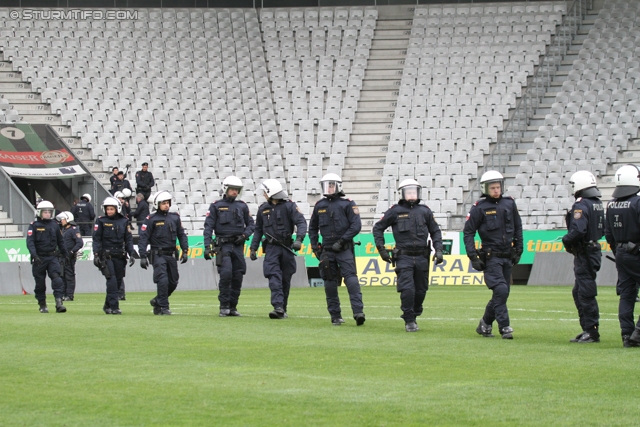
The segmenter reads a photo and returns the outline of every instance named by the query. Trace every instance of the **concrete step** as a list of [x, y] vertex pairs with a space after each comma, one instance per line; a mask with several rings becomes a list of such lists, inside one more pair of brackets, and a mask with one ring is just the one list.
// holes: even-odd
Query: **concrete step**
[[363, 82], [363, 89], [367, 90], [368, 89], [374, 89], [372, 90], [380, 89], [392, 91], [394, 90], [398, 90], [401, 84], [401, 79], [394, 80], [390, 79], [366, 80], [366, 78]]
[[345, 166], [350, 166], [355, 167], [359, 170], [353, 172], [356, 174], [359, 174], [366, 170], [366, 168], [376, 165], [380, 165], [384, 166], [386, 157], [386, 153], [379, 150], [376, 154], [362, 155], [358, 156], [350, 154], [345, 161]]
[[10, 102], [8, 103], [19, 105], [17, 104], [27, 103], [40, 102], [41, 98], [40, 94], [33, 92], [6, 92], [2, 91], [2, 97]]
[[385, 133], [370, 134], [368, 133], [356, 134], [352, 134], [350, 140], [349, 149], [356, 146], [369, 147], [374, 146], [378, 144], [385, 144], [385, 148], [387, 146], [390, 136], [390, 131]]
[[379, 39], [385, 39], [387, 40], [391, 39], [400, 40], [407, 40], [408, 43], [411, 32], [411, 27], [399, 26], [391, 28], [376, 28], [374, 31], [374, 38]]
[[16, 82], [0, 82], [0, 92], [6, 92], [11, 93], [29, 91], [31, 90], [31, 84], [26, 82], [18, 81]]
[[396, 80], [402, 77], [403, 73], [402, 66], [399, 66], [394, 69], [386, 69], [370, 70], [366, 70], [364, 75], [363, 82], [371, 80]]
[[372, 41], [371, 50], [390, 49], [394, 50], [397, 49], [407, 49], [409, 38], [403, 39], [378, 39], [374, 38]]
[[391, 101], [396, 102], [399, 94], [399, 87], [395, 87], [392, 89], [388, 89], [373, 87], [371, 88], [362, 89], [360, 93], [360, 102], [367, 101]]
[[17, 104], [13, 105], [15, 109], [21, 113], [30, 114], [52, 114], [50, 105], [45, 103], [37, 102], [33, 102], [33, 100], [30, 102], [24, 102]]
[[362, 123], [378, 123], [381, 121], [388, 122], [392, 122], [395, 115], [395, 113], [386, 111], [370, 112], [362, 112], [357, 110], [355, 117], [355, 122]]
[[61, 121], [60, 116], [47, 113], [39, 114], [32, 114], [35, 112], [31, 112], [20, 115], [20, 121], [32, 123], [44, 124], [57, 125], [62, 125]]
[[371, 49], [369, 58], [372, 59], [404, 60], [406, 57], [406, 48], [402, 49]]
[[361, 123], [353, 122], [352, 134], [376, 134], [383, 133], [389, 135], [392, 127], [391, 122], [385, 123]]
[[401, 70], [404, 64], [404, 60], [395, 59], [391, 60], [385, 59], [369, 59], [367, 65], [367, 71], [374, 70], [396, 70], [400, 69]]
[[0, 209], [0, 219], [8, 219], [8, 213], [3, 211], [1, 211], [1, 206]]
[[391, 113], [395, 112], [395, 108], [397, 103], [394, 101], [361, 101], [358, 103], [357, 112], [386, 112]]
[[21, 74], [22, 73], [10, 71], [0, 71], [0, 84], [3, 83], [19, 83], [23, 82]]

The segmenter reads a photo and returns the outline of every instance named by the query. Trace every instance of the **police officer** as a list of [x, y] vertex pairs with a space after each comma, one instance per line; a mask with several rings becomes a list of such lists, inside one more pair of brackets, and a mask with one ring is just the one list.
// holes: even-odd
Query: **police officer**
[[[161, 191], [154, 196], [154, 202], [155, 212], [147, 218], [141, 228], [141, 232], [138, 244], [141, 258], [141, 268], [147, 269], [149, 262], [148, 257], [150, 256], [154, 272], [153, 277], [157, 287], [157, 295], [150, 301], [154, 315], [172, 315], [169, 304], [169, 298], [178, 286], [179, 276], [177, 261], [176, 239], [178, 239], [182, 251], [181, 260], [182, 265], [188, 261], [188, 240], [178, 213], [170, 212], [172, 195], [166, 191]], [[149, 243], [150, 250], [146, 251]]]
[[111, 194], [115, 196], [115, 192], [121, 191], [126, 188], [130, 190], [132, 190], [130, 183], [124, 176], [124, 172], [122, 171], [118, 171], [116, 180], [112, 183], [111, 190], [110, 189]]
[[[342, 180], [337, 174], [329, 173], [322, 177], [321, 182], [322, 192], [324, 197], [316, 203], [309, 223], [309, 235], [313, 251], [320, 262], [320, 274], [324, 281], [328, 311], [331, 317], [331, 321], [334, 326], [339, 326], [345, 322], [342, 318], [338, 290], [338, 280], [342, 274], [350, 297], [351, 306], [356, 324], [360, 327], [365, 321], [361, 291], [356, 270], [353, 238], [361, 231], [361, 221], [358, 207], [354, 201], [343, 197]], [[323, 242], [319, 243], [319, 232], [322, 236]]]
[[[429, 259], [431, 252], [431, 246], [428, 240], [430, 236], [435, 250], [434, 261], [438, 264], [443, 263], [442, 238], [440, 229], [429, 206], [419, 204], [421, 197], [421, 187], [418, 182], [412, 179], [404, 179], [398, 187], [399, 202], [388, 209], [383, 216], [373, 227], [373, 235], [380, 257], [387, 262], [394, 262], [397, 279], [397, 290], [401, 295], [401, 308], [406, 332], [415, 332], [419, 329], [415, 319], [423, 313], [423, 302], [428, 291]], [[391, 225], [396, 244], [393, 260], [385, 247], [384, 232]]]
[[[125, 188], [120, 191], [115, 192], [114, 197], [117, 198], [121, 206], [121, 210], [120, 214], [127, 219], [127, 224], [131, 232], [131, 218], [130, 220], [131, 210], [126, 196], [131, 194], [130, 190]], [[119, 300], [123, 301], [126, 300], [126, 289], [125, 281], [123, 280], [118, 283]]]
[[637, 194], [640, 190], [640, 172], [635, 165], [625, 165], [618, 169], [614, 177], [616, 187], [613, 193], [613, 198], [607, 205], [605, 225], [605, 236], [614, 254], [618, 273], [617, 293], [620, 296], [618, 314], [621, 330], [623, 347], [640, 347], [640, 319], [635, 323], [634, 315], [635, 301], [637, 293], [637, 287], [640, 282], [640, 198]]
[[105, 215], [98, 218], [94, 226], [93, 241], [94, 265], [101, 269], [106, 278], [106, 297], [103, 309], [106, 314], [118, 315], [122, 313], [119, 307], [119, 289], [124, 286], [123, 281], [126, 273], [127, 253], [129, 257], [129, 266], [133, 265], [137, 256], [133, 246], [133, 237], [127, 226], [127, 220], [122, 214], [122, 209], [119, 200], [113, 197], [106, 197], [102, 204]]
[[87, 192], [81, 196], [80, 200], [72, 207], [71, 212], [76, 220], [80, 223], [79, 226], [80, 231], [83, 236], [90, 236], [92, 231], [92, 226], [95, 219], [95, 213], [94, 208], [91, 203], [91, 197]]
[[[222, 260], [215, 259], [220, 277], [219, 288], [220, 317], [235, 316], [240, 316], [237, 307], [242, 285], [243, 277], [246, 272], [246, 263], [244, 255], [244, 243], [254, 231], [254, 221], [245, 202], [238, 199], [244, 186], [238, 177], [230, 176], [223, 180], [223, 198], [211, 204], [205, 222], [203, 235], [205, 251], [204, 255], [205, 259], [210, 260], [214, 254]], [[215, 231], [216, 244], [212, 247], [212, 235]]]
[[35, 286], [34, 293], [40, 307], [39, 312], [48, 313], [46, 301], [46, 274], [51, 280], [51, 284], [56, 304], [56, 312], [63, 313], [67, 311], [63, 304], [64, 284], [61, 276], [61, 268], [57, 255], [58, 250], [63, 257], [68, 257], [68, 252], [63, 241], [63, 237], [58, 224], [54, 220], [54, 207], [51, 202], [44, 200], [37, 204], [36, 211], [37, 219], [29, 225], [27, 234], [26, 243], [31, 256], [32, 268], [32, 273], [35, 280]]
[[150, 213], [149, 206], [146, 199], [142, 193], [137, 193], [136, 198], [137, 206], [135, 211], [133, 212], [131, 216], [136, 219], [136, 223], [142, 223]]
[[592, 343], [600, 341], [599, 326], [599, 310], [596, 298], [597, 292], [596, 277], [601, 265], [601, 248], [598, 242], [604, 234], [604, 207], [599, 198], [601, 194], [597, 187], [595, 175], [588, 171], [578, 171], [571, 176], [570, 180], [576, 200], [572, 208], [567, 214], [566, 218], [568, 233], [562, 239], [565, 249], [574, 255], [574, 268], [575, 282], [572, 293], [579, 317], [582, 332], [569, 341], [580, 343]]
[[135, 177], [136, 181], [136, 192], [144, 194], [144, 200], [148, 199], [151, 193], [151, 189], [155, 184], [154, 178], [152, 173], [148, 171], [148, 163], [144, 162], [142, 165], [142, 170], [135, 173]]
[[[267, 201], [260, 206], [257, 213], [255, 229], [250, 247], [250, 260], [257, 260], [257, 251], [264, 235], [263, 249], [265, 253], [263, 268], [264, 275], [269, 281], [269, 287], [271, 291], [271, 303], [274, 309], [269, 314], [270, 319], [282, 319], [287, 317], [287, 305], [291, 282], [291, 279], [297, 268], [294, 251], [300, 251], [307, 229], [307, 225], [304, 217], [300, 212], [295, 203], [289, 200], [279, 181], [274, 179], [268, 179], [261, 184], [261, 188]], [[296, 240], [291, 240], [295, 225], [296, 231]]]
[[[512, 266], [519, 262], [523, 249], [523, 237], [521, 219], [514, 199], [510, 197], [503, 197], [504, 185], [504, 178], [498, 171], [488, 171], [481, 176], [480, 185], [484, 197], [475, 202], [468, 214], [463, 233], [466, 251], [474, 269], [484, 272], [484, 279], [487, 286], [493, 293], [492, 299], [487, 304], [484, 315], [475, 332], [485, 337], [493, 337], [492, 330], [492, 322], [497, 319], [499, 330], [503, 339], [513, 339], [513, 330], [510, 325], [507, 303], [509, 297]], [[478, 231], [482, 242], [482, 247], [478, 253], [473, 239]]]
[[64, 280], [63, 297], [63, 301], [73, 301], [76, 284], [76, 279], [75, 266], [78, 252], [83, 248], [84, 243], [79, 229], [75, 223], [73, 213], [66, 211], [57, 215], [56, 219], [59, 223], [62, 231], [64, 244], [69, 254], [68, 258], [64, 259], [64, 273], [63, 282]]

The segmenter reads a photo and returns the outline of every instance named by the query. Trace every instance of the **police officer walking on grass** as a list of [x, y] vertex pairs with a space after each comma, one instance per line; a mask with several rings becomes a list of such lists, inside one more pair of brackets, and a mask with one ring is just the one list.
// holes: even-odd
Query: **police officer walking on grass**
[[[205, 222], [203, 235], [205, 251], [204, 256], [208, 261], [215, 255], [219, 277], [219, 289], [220, 317], [235, 316], [240, 316], [237, 307], [242, 285], [243, 277], [246, 272], [246, 263], [244, 253], [244, 243], [254, 233], [254, 221], [250, 214], [247, 204], [239, 199], [243, 186], [242, 182], [238, 177], [230, 176], [223, 180], [223, 198], [211, 204]], [[212, 235], [215, 231], [215, 244], [212, 246]]]
[[[170, 212], [172, 195], [165, 191], [161, 191], [154, 196], [154, 206], [156, 211], [147, 218], [142, 226], [138, 244], [141, 259], [140, 264], [143, 269], [147, 269], [149, 264], [149, 256], [154, 270], [153, 279], [157, 286], [157, 296], [150, 300], [154, 315], [172, 315], [169, 304], [169, 298], [176, 289], [179, 279], [177, 260], [176, 240], [178, 240], [182, 251], [181, 264], [187, 263], [188, 257], [188, 240], [178, 213]], [[150, 245], [150, 250], [147, 250], [147, 245]]]
[[55, 208], [51, 202], [43, 200], [36, 205], [36, 220], [29, 225], [26, 241], [27, 247], [31, 255], [32, 273], [35, 280], [35, 286], [34, 293], [40, 307], [39, 312], [48, 313], [46, 301], [46, 275], [50, 278], [56, 305], [56, 312], [61, 313], [67, 312], [63, 302], [64, 283], [61, 276], [62, 272], [58, 257], [58, 253], [68, 259], [68, 252], [65, 246], [63, 237], [57, 222], [53, 221]]
[[576, 200], [566, 218], [568, 233], [562, 239], [565, 249], [574, 256], [574, 266], [575, 282], [572, 293], [575, 305], [577, 309], [582, 332], [569, 341], [580, 343], [592, 343], [600, 341], [599, 326], [599, 310], [596, 298], [597, 293], [596, 276], [601, 266], [601, 248], [598, 242], [604, 234], [605, 222], [603, 205], [599, 198], [601, 194], [597, 187], [595, 175], [588, 171], [578, 171], [571, 176], [570, 180]]
[[640, 347], [640, 318], [636, 323], [634, 315], [637, 291], [637, 287], [640, 282], [640, 198], [637, 194], [640, 190], [640, 172], [635, 165], [625, 165], [618, 169], [614, 177], [616, 187], [613, 193], [613, 199], [607, 204], [605, 227], [605, 236], [614, 254], [618, 276], [616, 291], [620, 298], [619, 303], [618, 315], [621, 329], [623, 347]]
[[[257, 260], [257, 251], [264, 237], [262, 245], [265, 255], [263, 270], [264, 275], [269, 281], [269, 287], [271, 291], [271, 303], [274, 309], [269, 314], [270, 319], [282, 319], [287, 317], [287, 306], [292, 277], [297, 268], [294, 251], [300, 251], [307, 229], [307, 225], [304, 217], [299, 211], [295, 203], [289, 200], [279, 181], [274, 179], [268, 179], [261, 184], [261, 188], [267, 201], [260, 206], [256, 218], [255, 229], [250, 247], [250, 257], [252, 261]], [[294, 226], [296, 230], [296, 240], [292, 240]]]
[[79, 224], [78, 227], [83, 236], [91, 236], [93, 225], [95, 218], [95, 212], [91, 202], [91, 197], [87, 192], [81, 196], [79, 201], [71, 208], [71, 213]]
[[[429, 261], [431, 254], [431, 246], [428, 240], [430, 236], [435, 250], [434, 261], [438, 264], [443, 263], [442, 240], [442, 234], [431, 210], [425, 205], [419, 204], [421, 197], [421, 185], [413, 179], [406, 179], [401, 182], [398, 188], [399, 202], [388, 209], [383, 216], [373, 227], [373, 234], [380, 257], [385, 261], [394, 263], [397, 277], [397, 290], [400, 294], [402, 315], [405, 322], [405, 331], [410, 332], [415, 332], [419, 329], [415, 318], [423, 313], [423, 302], [428, 291]], [[391, 225], [396, 245], [393, 259], [385, 247], [384, 232]]]
[[106, 197], [102, 204], [104, 215], [99, 217], [94, 225], [93, 242], [94, 264], [104, 273], [106, 280], [106, 296], [103, 311], [107, 314], [120, 315], [122, 313], [119, 307], [119, 290], [123, 285], [123, 280], [126, 274], [127, 254], [129, 258], [129, 266], [133, 265], [138, 254], [134, 251], [132, 234], [127, 226], [127, 220], [122, 214], [122, 208], [119, 200], [113, 197]]
[[[484, 315], [475, 331], [485, 337], [493, 337], [492, 330], [492, 324], [496, 319], [502, 339], [513, 339], [513, 330], [510, 324], [507, 306], [507, 300], [509, 295], [512, 267], [519, 262], [523, 249], [523, 236], [521, 219], [515, 202], [512, 197], [503, 197], [504, 179], [498, 171], [488, 171], [481, 176], [480, 185], [484, 197], [474, 203], [467, 217], [463, 232], [466, 251], [474, 269], [484, 272], [484, 279], [487, 286], [493, 293], [492, 299], [487, 304]], [[476, 250], [474, 238], [477, 231], [483, 244], [480, 250]]]
[[66, 211], [57, 215], [55, 219], [59, 222], [63, 235], [64, 244], [69, 254], [69, 258], [65, 259], [63, 269], [64, 273], [63, 282], [64, 280], [63, 297], [63, 301], [73, 301], [76, 285], [76, 277], [75, 268], [78, 252], [83, 248], [84, 244], [82, 239], [80, 229], [75, 225], [73, 213]]
[[[322, 177], [321, 182], [323, 198], [316, 203], [309, 223], [309, 235], [313, 252], [320, 261], [320, 274], [323, 278], [328, 310], [333, 326], [340, 326], [344, 321], [342, 317], [338, 289], [338, 281], [342, 275], [349, 294], [353, 315], [357, 325], [361, 326], [365, 321], [361, 291], [356, 269], [353, 238], [361, 231], [361, 220], [358, 207], [354, 201], [343, 197], [342, 180], [337, 174], [329, 173]], [[324, 240], [319, 243], [319, 232]]]

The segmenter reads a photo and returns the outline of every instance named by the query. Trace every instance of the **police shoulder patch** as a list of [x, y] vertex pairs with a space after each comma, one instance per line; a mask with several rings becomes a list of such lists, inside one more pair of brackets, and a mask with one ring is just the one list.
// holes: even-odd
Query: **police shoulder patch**
[[147, 227], [147, 224], [143, 224], [141, 228], [142, 231], [146, 231]]
[[99, 226], [97, 223], [94, 225], [94, 230], [98, 230]]
[[33, 230], [29, 229], [28, 232], [28, 236], [32, 236], [33, 232]]
[[352, 207], [354, 214], [358, 215], [360, 214], [359, 209], [357, 206], [352, 206]]
[[582, 210], [574, 210], [573, 214], [573, 218], [576, 219], [576, 220], [581, 218], [582, 216]]
[[76, 233], [76, 237], [79, 238], [81, 238], [81, 233]]

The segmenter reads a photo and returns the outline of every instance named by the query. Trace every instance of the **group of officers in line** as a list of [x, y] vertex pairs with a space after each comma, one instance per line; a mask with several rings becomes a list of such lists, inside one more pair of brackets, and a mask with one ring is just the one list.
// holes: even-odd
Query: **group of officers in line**
[[[364, 307], [355, 264], [354, 239], [361, 230], [360, 212], [355, 202], [345, 197], [341, 177], [328, 173], [321, 180], [323, 198], [316, 203], [308, 227], [304, 217], [277, 179], [268, 179], [260, 185], [266, 202], [259, 207], [255, 222], [246, 203], [240, 199], [243, 185], [239, 177], [229, 176], [223, 182], [223, 197], [211, 204], [205, 220], [204, 233], [205, 259], [215, 261], [219, 275], [219, 317], [239, 317], [238, 304], [246, 268], [244, 245], [249, 240], [250, 259], [255, 262], [260, 245], [265, 255], [262, 270], [270, 285], [272, 309], [270, 319], [286, 319], [291, 277], [296, 273], [295, 251], [300, 250], [307, 231], [323, 279], [328, 310], [333, 326], [344, 324], [338, 291], [340, 279], [345, 282], [356, 326], [365, 324]], [[634, 324], [634, 310], [640, 274], [640, 171], [635, 165], [625, 165], [615, 175], [616, 188], [606, 209], [601, 201], [595, 178], [590, 171], [578, 171], [569, 179], [576, 200], [566, 218], [568, 233], [562, 238], [566, 250], [574, 256], [575, 283], [572, 292], [582, 331], [570, 342], [593, 343], [600, 341], [596, 278], [601, 262], [600, 240], [604, 234], [613, 251], [618, 272], [619, 317], [624, 347], [640, 347], [640, 320]], [[153, 211], [141, 226], [137, 255], [122, 203], [117, 197], [107, 197], [102, 204], [104, 214], [95, 221], [93, 232], [94, 264], [105, 274], [107, 291], [103, 310], [108, 314], [121, 314], [119, 289], [124, 288], [125, 268], [139, 258], [142, 269], [152, 265], [158, 294], [150, 301], [155, 315], [170, 315], [169, 297], [177, 287], [179, 279], [177, 261], [187, 262], [188, 243], [179, 214], [171, 211], [171, 193], [160, 191], [151, 197]], [[513, 338], [507, 305], [510, 289], [512, 267], [518, 263], [523, 252], [522, 222], [514, 199], [504, 195], [504, 178], [498, 171], [487, 171], [479, 179], [483, 197], [474, 203], [467, 216], [463, 232], [466, 252], [474, 269], [483, 272], [485, 284], [493, 292], [475, 332], [484, 337], [493, 337], [493, 322], [497, 323], [499, 333], [504, 340]], [[405, 179], [398, 187], [399, 202], [388, 209], [373, 228], [375, 243], [381, 259], [393, 264], [397, 277], [397, 290], [400, 295], [402, 315], [407, 333], [418, 331], [417, 317], [421, 315], [427, 291], [430, 262], [443, 263], [442, 234], [433, 212], [421, 202], [421, 186], [414, 179]], [[53, 222], [54, 206], [44, 200], [37, 205], [37, 219], [28, 227], [27, 244], [32, 258], [36, 297], [42, 313], [46, 313], [45, 274], [51, 279], [57, 312], [66, 312], [62, 301], [72, 293], [75, 283], [74, 260], [82, 244], [81, 234], [70, 212], [62, 212]], [[390, 226], [394, 235], [395, 247], [390, 251], [383, 234]], [[482, 242], [479, 248], [474, 241], [477, 232]]]

